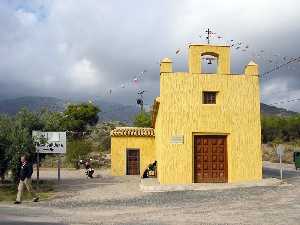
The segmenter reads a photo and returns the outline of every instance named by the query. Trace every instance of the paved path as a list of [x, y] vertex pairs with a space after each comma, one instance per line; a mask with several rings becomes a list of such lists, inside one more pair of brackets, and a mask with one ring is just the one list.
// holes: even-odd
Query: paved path
[[[227, 224], [266, 225], [295, 225], [300, 224], [300, 171], [296, 171], [292, 166], [286, 165], [284, 175], [290, 185], [285, 185], [273, 187], [263, 187], [241, 188], [226, 190], [202, 191], [192, 191], [157, 193], [143, 193], [139, 191], [139, 177], [112, 177], [108, 175], [108, 171], [97, 171], [99, 177], [93, 180], [87, 180], [84, 176], [83, 171], [73, 171], [63, 170], [62, 176], [64, 180], [61, 186], [57, 197], [48, 201], [37, 203], [26, 203], [17, 206], [7, 203], [0, 204], [0, 224], [26, 224], [21, 221], [30, 222], [34, 224], [157, 224], [190, 224], [223, 225]], [[279, 177], [279, 170], [277, 164], [264, 163], [264, 177]], [[41, 171], [47, 179], [55, 179], [56, 171]]]

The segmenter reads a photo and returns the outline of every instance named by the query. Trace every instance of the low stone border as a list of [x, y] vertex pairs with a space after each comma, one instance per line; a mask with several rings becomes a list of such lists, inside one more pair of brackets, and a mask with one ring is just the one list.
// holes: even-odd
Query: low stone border
[[196, 183], [184, 185], [160, 185], [157, 179], [151, 178], [147, 178], [145, 179], [141, 179], [140, 186], [141, 191], [146, 192], [160, 192], [181, 191], [198, 191], [217, 190], [221, 190], [239, 188], [247, 188], [251, 187], [268, 186], [277, 186], [281, 185], [285, 183], [280, 180], [275, 178], [271, 178], [263, 179], [260, 181], [251, 182], [235, 183], [230, 184], [228, 183]]

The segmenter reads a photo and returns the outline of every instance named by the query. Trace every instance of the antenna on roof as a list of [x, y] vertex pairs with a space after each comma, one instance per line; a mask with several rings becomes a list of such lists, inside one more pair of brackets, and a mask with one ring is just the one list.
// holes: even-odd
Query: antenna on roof
[[139, 90], [137, 94], [141, 96], [138, 98], [137, 99], [137, 103], [141, 108], [141, 112], [145, 110], [144, 109], [143, 94], [147, 91], [143, 90]]

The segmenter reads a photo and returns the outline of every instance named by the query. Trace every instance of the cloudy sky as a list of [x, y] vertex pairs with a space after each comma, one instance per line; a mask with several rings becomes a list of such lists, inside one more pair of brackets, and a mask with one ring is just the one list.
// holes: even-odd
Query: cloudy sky
[[[262, 73], [271, 69], [278, 63], [285, 62], [281, 59], [300, 56], [300, 2], [296, 0], [244, 0], [216, 1], [188, 0], [184, 1], [158, 0], [145, 1], [129, 0], [0, 0], [0, 95], [2, 99], [24, 96], [50, 96], [64, 98], [87, 99], [103, 99], [128, 104], [134, 104], [137, 89], [147, 90], [145, 97], [146, 103], [150, 104], [155, 96], [159, 95], [159, 60], [168, 56], [174, 61], [174, 70], [187, 71], [187, 42], [205, 43], [205, 39], [200, 37], [208, 26], [216, 33], [213, 43], [225, 43], [229, 40], [240, 41], [243, 46], [248, 45], [247, 51], [232, 49], [232, 73], [241, 73], [244, 67], [254, 56]], [[298, 63], [269, 75], [270, 79], [261, 79], [261, 100], [266, 103], [275, 103], [279, 101], [300, 98], [300, 64]], [[300, 100], [278, 105], [278, 106], [300, 111]], [[139, 75], [143, 70], [148, 70], [138, 82], [132, 82], [135, 76]], [[179, 54], [175, 54], [177, 48], [181, 50]], [[221, 39], [215, 38], [222, 35]]]

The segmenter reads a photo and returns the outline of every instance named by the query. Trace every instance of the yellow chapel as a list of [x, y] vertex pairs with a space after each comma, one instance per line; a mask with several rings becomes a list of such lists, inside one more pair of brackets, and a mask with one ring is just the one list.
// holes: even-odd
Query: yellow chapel
[[[258, 65], [252, 61], [245, 66], [243, 74], [232, 74], [230, 70], [230, 46], [190, 44], [188, 48], [188, 72], [173, 72], [172, 61], [167, 58], [163, 59], [160, 64], [160, 95], [154, 101], [152, 112], [152, 128], [126, 127], [118, 127], [111, 132], [111, 174], [117, 176], [142, 174], [149, 164], [157, 160], [157, 178], [160, 184], [222, 183], [231, 183], [262, 180], [261, 128], [260, 119], [260, 105], [259, 74]], [[216, 58], [217, 70], [214, 74], [203, 73], [201, 57], [211, 56]]]

